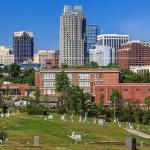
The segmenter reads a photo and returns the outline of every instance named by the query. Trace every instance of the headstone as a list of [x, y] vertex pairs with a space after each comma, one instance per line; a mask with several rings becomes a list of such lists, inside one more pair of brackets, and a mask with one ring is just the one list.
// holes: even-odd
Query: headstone
[[1, 114], [1, 117], [4, 117], [4, 114]]
[[136, 150], [136, 138], [132, 137], [128, 137], [127, 139], [126, 137], [126, 146], [127, 150]]
[[99, 117], [98, 122], [98, 124], [104, 126], [105, 124], [105, 120], [104, 119], [100, 119]]
[[53, 120], [53, 115], [48, 115], [48, 119]]
[[73, 116], [73, 112], [71, 116], [71, 121], [74, 122]]
[[34, 146], [39, 146], [40, 140], [39, 136], [34, 136]]
[[10, 117], [10, 115], [9, 110], [6, 114], [6, 117]]
[[83, 122], [87, 122], [87, 120], [88, 112], [85, 112], [85, 114]]
[[143, 147], [144, 143], [144, 141], [141, 141], [141, 149]]
[[0, 140], [0, 144], [3, 144], [3, 142], [4, 141]]
[[82, 116], [80, 114], [79, 118], [79, 122], [82, 122]]
[[96, 124], [97, 122], [96, 118], [94, 117], [93, 123]]
[[65, 114], [61, 116], [61, 120], [66, 122], [66, 115]]

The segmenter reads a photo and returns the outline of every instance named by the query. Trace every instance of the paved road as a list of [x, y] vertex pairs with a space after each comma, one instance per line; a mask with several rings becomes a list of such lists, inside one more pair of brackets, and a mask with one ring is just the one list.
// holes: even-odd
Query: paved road
[[125, 130], [135, 135], [148, 139], [150, 139], [150, 135], [140, 131], [128, 129], [124, 128]]

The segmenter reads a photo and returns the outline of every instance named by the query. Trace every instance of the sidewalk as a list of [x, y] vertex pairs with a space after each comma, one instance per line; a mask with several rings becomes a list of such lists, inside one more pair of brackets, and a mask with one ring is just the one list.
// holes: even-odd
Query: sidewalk
[[135, 135], [148, 139], [150, 139], [150, 135], [140, 131], [128, 129], [124, 128], [125, 130]]

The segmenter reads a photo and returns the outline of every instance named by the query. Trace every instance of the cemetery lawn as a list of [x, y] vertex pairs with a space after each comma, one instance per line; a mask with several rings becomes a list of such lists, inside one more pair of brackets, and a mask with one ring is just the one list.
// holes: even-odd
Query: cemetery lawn
[[[118, 127], [118, 125], [113, 123], [110, 123], [106, 126], [102, 126], [93, 124], [93, 120], [89, 118], [89, 123], [79, 123], [78, 121], [78, 117], [74, 117], [74, 122], [71, 122], [70, 118], [68, 115], [67, 122], [64, 122], [60, 120], [60, 115], [56, 114], [52, 114], [54, 115], [54, 120], [45, 120], [46, 115], [41, 117], [39, 116], [35, 116], [24, 114], [12, 114], [10, 118], [0, 118], [0, 129], [3, 129], [5, 127], [8, 135], [7, 139], [4, 144], [5, 145], [0, 145], [0, 150], [125, 150], [125, 146], [102, 145], [94, 144], [90, 144], [90, 142], [99, 141], [115, 141], [124, 142], [126, 137], [131, 136], [131, 134], [127, 132], [123, 129]], [[82, 142], [79, 144], [75, 144], [73, 140], [68, 137], [67, 136], [67, 135], [71, 135], [73, 131], [82, 134]], [[35, 136], [39, 136], [40, 138], [40, 147], [33, 147], [33, 137]], [[143, 143], [150, 144], [150, 140], [137, 137], [138, 144], [141, 140], [145, 142]], [[150, 147], [140, 148], [140, 150], [149, 150], [150, 148]]]

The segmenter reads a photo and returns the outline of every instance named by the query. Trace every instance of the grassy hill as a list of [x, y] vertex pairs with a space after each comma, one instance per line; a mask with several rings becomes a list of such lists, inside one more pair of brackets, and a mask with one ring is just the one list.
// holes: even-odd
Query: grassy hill
[[[126, 148], [123, 146], [109, 146], [104, 145], [90, 144], [90, 142], [99, 141], [115, 141], [124, 142], [126, 137], [131, 136], [130, 133], [126, 132], [123, 128], [119, 128], [116, 124], [112, 123], [107, 124], [109, 125], [103, 126], [93, 124], [93, 120], [89, 118], [89, 123], [79, 123], [77, 117], [75, 117], [74, 122], [71, 122], [69, 115], [66, 122], [61, 121], [60, 119], [60, 115], [56, 114], [52, 114], [54, 115], [54, 120], [45, 120], [45, 116], [39, 117], [41, 116], [30, 116], [26, 114], [14, 114], [9, 118], [0, 118], [0, 129], [4, 128], [5, 126], [8, 136], [8, 140], [4, 143], [5, 147], [0, 146], [0, 150], [2, 149], [5, 150], [33, 150], [37, 149], [50, 150], [65, 150], [69, 149], [76, 150], [100, 150], [98, 149], [107, 150], [123, 150]], [[66, 136], [71, 134], [73, 131], [82, 134], [82, 142], [79, 144], [75, 144], [73, 140]], [[32, 147], [33, 143], [33, 137], [35, 136], [40, 136], [40, 143], [41, 147], [38, 148]], [[148, 140], [141, 138], [137, 137], [138, 144], [141, 140], [148, 144], [150, 144], [150, 140]], [[143, 148], [143, 150], [147, 150], [150, 149], [150, 147], [146, 148]], [[23, 146], [28, 146], [26, 147], [21, 147]]]

